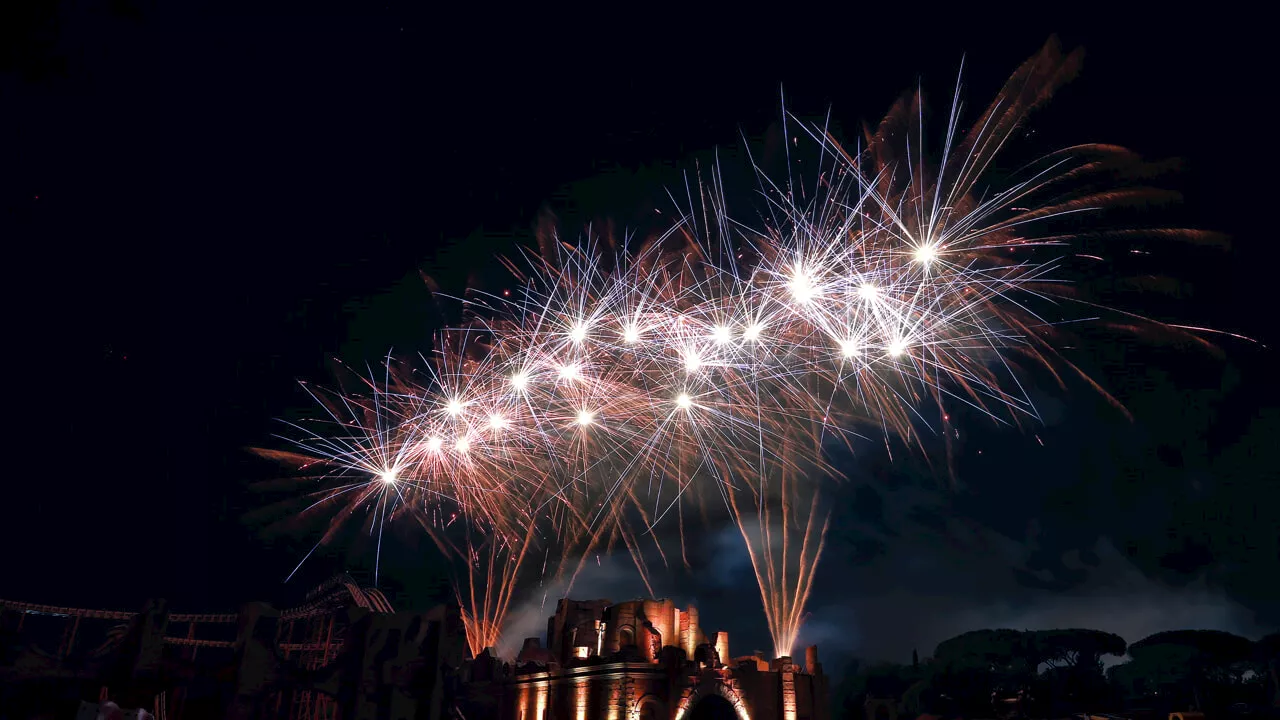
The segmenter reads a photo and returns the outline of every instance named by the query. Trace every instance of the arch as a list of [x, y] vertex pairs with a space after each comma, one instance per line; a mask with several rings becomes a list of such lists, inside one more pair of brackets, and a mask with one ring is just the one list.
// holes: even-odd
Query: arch
[[868, 697], [864, 704], [865, 720], [898, 720], [897, 704], [895, 700], [883, 698]]
[[720, 694], [711, 693], [699, 698], [693, 705], [685, 717], [689, 720], [739, 720], [736, 708]]
[[619, 648], [621, 649], [631, 645], [635, 645], [635, 630], [630, 626], [624, 626], [619, 629]]
[[655, 695], [649, 694], [641, 698], [637, 704], [637, 712], [636, 717], [640, 720], [666, 720], [667, 716], [665, 703]]
[[353, 605], [360, 608], [380, 613], [394, 613], [394, 609], [382, 593], [375, 588], [363, 589], [348, 574], [340, 574], [331, 578], [308, 593], [305, 604], [282, 612], [282, 619], [293, 619], [330, 611], [335, 608]]
[[[691, 712], [701, 704], [707, 698], [715, 697], [727, 703], [733, 711], [733, 715], [729, 716], [738, 720], [752, 720], [742, 699], [737, 692], [722, 682], [717, 680], [697, 683], [680, 704], [674, 720], [690, 720]], [[717, 703], [713, 703], [712, 707], [702, 711], [709, 712], [717, 707], [724, 709]]]

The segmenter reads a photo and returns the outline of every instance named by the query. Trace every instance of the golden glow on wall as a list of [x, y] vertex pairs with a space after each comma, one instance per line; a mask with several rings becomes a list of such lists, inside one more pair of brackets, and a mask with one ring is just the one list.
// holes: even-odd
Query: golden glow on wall
[[682, 616], [682, 611], [678, 608], [673, 608], [672, 615], [672, 633], [664, 638], [664, 645], [666, 645], [683, 648]]
[[548, 685], [545, 683], [539, 683], [536, 688], [536, 694], [535, 715], [532, 720], [546, 720], [546, 713], [548, 694]]
[[[589, 700], [589, 686], [586, 678], [579, 678], [575, 685], [575, 712], [576, 720], [586, 720]], [[578, 648], [582, 650], [587, 650], [587, 648]]]
[[[752, 720], [740, 696], [733, 690], [717, 683], [709, 688], [700, 688], [680, 703], [675, 716], [675, 720], [684, 720], [690, 710], [699, 700], [702, 696], [714, 694], [719, 695], [729, 701], [734, 708], [739, 720]], [[795, 720], [794, 707], [790, 720]]]
[[692, 660], [695, 656], [699, 633], [698, 622], [699, 616], [695, 606], [690, 605], [685, 612], [685, 626], [683, 634], [682, 632], [684, 642], [683, 646], [688, 658]]
[[619, 720], [619, 708], [622, 701], [621, 684], [617, 679], [609, 681], [607, 720]]
[[586, 646], [578, 646], [574, 648], [574, 656], [577, 658], [584, 659], [589, 657], [590, 652], [590, 648]]
[[782, 678], [783, 706], [783, 714], [784, 720], [797, 720], [797, 710], [794, 673], [788, 671], [783, 673]]

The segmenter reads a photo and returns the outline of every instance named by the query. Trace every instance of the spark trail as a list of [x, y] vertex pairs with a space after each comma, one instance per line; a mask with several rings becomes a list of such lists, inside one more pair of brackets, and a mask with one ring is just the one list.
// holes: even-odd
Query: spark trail
[[[824, 126], [803, 124], [787, 145], [788, 179], [780, 185], [756, 165], [766, 211], [757, 227], [736, 220], [717, 168], [691, 185], [686, 209], [666, 231], [643, 240], [590, 235], [580, 244], [563, 243], [550, 227], [539, 232], [539, 250], [506, 262], [520, 288], [511, 298], [469, 293], [461, 326], [438, 334], [433, 355], [409, 366], [390, 362], [366, 394], [324, 399], [339, 433], [292, 438], [305, 456], [328, 471], [316, 508], [338, 507], [335, 525], [362, 508], [373, 508], [371, 527], [408, 511], [468, 572], [457, 584], [472, 651], [495, 644], [529, 557], [554, 558], [548, 571], [574, 578], [591, 552], [624, 545], [647, 580], [640, 540], [668, 515], [713, 502], [728, 509], [748, 548], [777, 655], [789, 655], [800, 630], [831, 517], [820, 500], [820, 479], [837, 474], [827, 464], [828, 449], [862, 431], [913, 439], [930, 430], [950, 439], [947, 408], [963, 404], [1004, 423], [1037, 419], [1019, 375], [1024, 364], [1040, 365], [1054, 374], [1079, 371], [1055, 349], [1065, 330], [1036, 310], [1084, 303], [1058, 273], [1088, 238], [1196, 239], [1197, 231], [1107, 227], [1108, 209], [1144, 204], [1161, 193], [1140, 183], [1148, 170], [1132, 153], [1113, 146], [1085, 145], [1052, 153], [993, 184], [985, 178], [1029, 115], [1079, 69], [1080, 53], [1064, 54], [1053, 40], [1015, 72], [993, 103], [962, 133], [958, 86], [938, 152], [926, 152], [922, 94], [910, 93], [853, 149], [839, 143]], [[812, 185], [792, 184], [790, 165], [802, 135], [818, 156]], [[1124, 314], [1123, 323], [1186, 336], [1187, 331]], [[941, 428], [926, 419], [934, 406]]]

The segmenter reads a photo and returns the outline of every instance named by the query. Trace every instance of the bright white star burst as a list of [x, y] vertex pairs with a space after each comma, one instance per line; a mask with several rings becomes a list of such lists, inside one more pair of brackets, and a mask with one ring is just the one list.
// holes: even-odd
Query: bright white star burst
[[913, 257], [915, 261], [925, 265], [928, 265], [938, 257], [938, 249], [935, 243], [924, 243], [915, 249], [913, 253]]

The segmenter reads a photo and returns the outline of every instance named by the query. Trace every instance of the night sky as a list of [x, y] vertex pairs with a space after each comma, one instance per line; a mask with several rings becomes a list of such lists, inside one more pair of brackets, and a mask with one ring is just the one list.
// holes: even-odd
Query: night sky
[[[1149, 158], [1181, 157], [1183, 170], [1166, 183], [1186, 196], [1180, 207], [1157, 210], [1157, 219], [1230, 233], [1231, 251], [1213, 254], [1172, 246], [1150, 261], [1183, 280], [1177, 303], [1154, 308], [1164, 316], [1249, 335], [1274, 348], [1274, 133], [1262, 30], [1223, 17], [996, 18], [791, 14], [696, 18], [647, 10], [625, 15], [521, 18], [479, 8], [430, 15], [400, 8], [262, 13], [122, 1], [33, 4], [0, 22], [0, 220], [7, 298], [5, 475], [0, 517], [5, 546], [0, 597], [83, 607], [131, 609], [156, 596], [185, 611], [227, 611], [252, 598], [287, 606], [339, 569], [372, 584], [372, 548], [353, 535], [283, 582], [317, 535], [268, 536], [244, 515], [270, 499], [250, 487], [278, 473], [244, 448], [282, 445], [278, 420], [310, 408], [296, 381], [330, 382], [335, 356], [354, 366], [425, 348], [434, 317], [420, 270], [452, 287], [495, 282], [496, 255], [529, 240], [540, 208], [554, 210], [571, 238], [586, 221], [612, 217], [622, 226], [665, 203], [664, 192], [715, 149], [742, 172], [741, 137], [760, 138], [780, 116], [780, 87], [794, 112], [855, 130], [916, 84], [945, 106], [963, 57], [968, 105], [983, 106], [1011, 71], [1053, 34], [1088, 51], [1084, 72], [1035, 118], [1016, 156], [1095, 140], [1128, 146]], [[836, 521], [802, 640], [821, 642], [827, 654], [902, 660], [966, 629], [1093, 626], [1133, 640], [1169, 627], [1221, 628], [1254, 637], [1280, 626], [1280, 451], [1274, 350], [1224, 339], [1220, 358], [1186, 347], [1110, 343], [1090, 356], [1099, 380], [1134, 411], [1131, 424], [1082, 387], [1036, 392], [1046, 423], [1020, 431], [966, 427], [956, 490], [920, 459], [890, 460], [875, 442], [857, 451], [836, 499]], [[768, 646], [755, 588], [733, 536], [711, 529], [699, 534], [695, 556], [717, 559], [696, 579], [657, 570], [659, 591], [698, 604], [705, 623], [730, 629], [735, 653]], [[406, 527], [385, 543], [380, 583], [399, 608], [424, 608], [440, 598], [442, 566], [428, 540]], [[626, 561], [604, 559], [590, 570], [573, 594], [623, 598], [641, 592]], [[542, 589], [530, 589], [515, 618], [531, 635], [543, 628]]]

